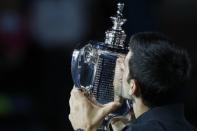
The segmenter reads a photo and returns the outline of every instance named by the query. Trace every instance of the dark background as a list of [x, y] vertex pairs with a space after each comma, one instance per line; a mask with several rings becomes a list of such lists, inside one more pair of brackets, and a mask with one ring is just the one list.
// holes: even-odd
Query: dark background
[[[84, 45], [88, 40], [104, 41], [105, 30], [111, 28], [112, 24], [109, 17], [116, 13], [116, 4], [119, 0], [1, 0], [0, 3], [0, 131], [62, 131], [73, 130], [68, 119], [69, 109], [68, 101], [73, 84], [70, 71], [70, 64], [73, 49], [80, 43]], [[178, 44], [188, 50], [192, 60], [193, 67], [191, 80], [185, 94], [186, 101], [185, 108], [186, 117], [193, 125], [197, 126], [197, 101], [196, 76], [197, 70], [196, 66], [197, 62], [196, 56], [197, 38], [196, 34], [197, 28], [197, 0], [122, 0], [126, 5], [124, 12], [125, 16], [128, 20], [124, 27], [127, 34], [127, 43], [130, 36], [134, 33], [142, 31], [160, 31], [167, 35]]]

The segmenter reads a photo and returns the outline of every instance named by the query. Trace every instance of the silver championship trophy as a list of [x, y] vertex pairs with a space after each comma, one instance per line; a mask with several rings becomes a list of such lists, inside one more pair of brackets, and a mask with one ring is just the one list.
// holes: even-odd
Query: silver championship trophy
[[[116, 98], [121, 96], [121, 91], [120, 87], [116, 89], [114, 87], [114, 83], [116, 83], [114, 80], [115, 73], [119, 73], [115, 71], [117, 59], [121, 57], [124, 58], [128, 51], [128, 48], [125, 43], [126, 35], [121, 26], [127, 21], [123, 17], [122, 10], [123, 12], [124, 4], [122, 3], [118, 3], [118, 8], [116, 16], [112, 17], [111, 18], [113, 22], [113, 27], [109, 30], [105, 32], [105, 42], [98, 42], [92, 41], [90, 42], [80, 49], [75, 49], [72, 56], [71, 71], [75, 87], [81, 89], [86, 92], [94, 96], [98, 103], [105, 104], [114, 101]], [[122, 100], [122, 106], [116, 111], [112, 113], [104, 120], [102, 124], [97, 130], [108, 130], [108, 124], [111, 118], [115, 116], [122, 116], [128, 113], [131, 107], [129, 101], [125, 99], [126, 100]]]

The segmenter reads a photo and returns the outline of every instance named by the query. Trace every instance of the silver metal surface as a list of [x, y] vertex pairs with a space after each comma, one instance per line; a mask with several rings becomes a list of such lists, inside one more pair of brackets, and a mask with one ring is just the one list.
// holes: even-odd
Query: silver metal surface
[[[124, 4], [119, 3], [117, 13], [115, 17], [110, 17], [113, 23], [113, 27], [109, 30], [105, 32], [105, 42], [97, 42], [93, 41], [88, 43], [80, 49], [76, 49], [73, 53], [71, 67], [71, 71], [74, 83], [76, 88], [82, 89], [89, 93], [93, 95], [99, 103], [104, 104], [108, 103], [120, 96], [116, 96], [116, 94], [120, 95], [122, 90], [117, 90], [121, 92], [115, 93], [118, 91], [114, 89], [113, 81], [114, 83], [114, 78], [116, 63], [117, 59], [121, 57], [125, 57], [128, 51], [125, 43], [126, 35], [121, 26], [127, 21], [123, 17], [122, 11], [123, 13]], [[125, 100], [122, 105], [117, 111], [110, 114], [110, 116], [123, 115], [128, 112], [130, 108]], [[103, 123], [99, 129], [107, 130], [108, 118], [105, 122], [104, 120]]]

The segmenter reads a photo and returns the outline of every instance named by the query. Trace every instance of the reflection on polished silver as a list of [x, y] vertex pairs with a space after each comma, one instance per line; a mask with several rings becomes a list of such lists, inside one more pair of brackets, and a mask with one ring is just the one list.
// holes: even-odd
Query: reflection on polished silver
[[[75, 49], [73, 53], [71, 67], [71, 71], [75, 87], [84, 90], [90, 94], [94, 96], [99, 103], [104, 104], [115, 100], [116, 98], [121, 97], [121, 92], [122, 86], [118, 90], [114, 88], [113, 81], [114, 83], [114, 78], [116, 63], [118, 58], [124, 58], [128, 51], [126, 44], [124, 44], [126, 38], [126, 34], [122, 28], [122, 25], [127, 21], [123, 17], [122, 11], [123, 11], [124, 4], [118, 3], [118, 9], [117, 13], [115, 17], [111, 17], [114, 25], [110, 30], [106, 31], [106, 36], [104, 42], [100, 42], [92, 41], [88, 43], [80, 49]], [[108, 116], [124, 115], [131, 108], [127, 104], [127, 100], [124, 100], [122, 106], [115, 112], [114, 112]], [[107, 125], [109, 121], [106, 117], [99, 129], [107, 130]], [[107, 117], [110, 119], [112, 117]]]
[[91, 44], [86, 45], [83, 49], [84, 49], [84, 54], [83, 52], [84, 56], [84, 60], [86, 60], [84, 62], [88, 64], [96, 64], [97, 63], [98, 53], [97, 49], [93, 48]]

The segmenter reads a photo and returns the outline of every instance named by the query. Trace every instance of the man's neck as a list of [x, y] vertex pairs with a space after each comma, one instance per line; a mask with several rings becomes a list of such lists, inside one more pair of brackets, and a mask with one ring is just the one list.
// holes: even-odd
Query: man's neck
[[150, 108], [143, 104], [144, 103], [140, 100], [136, 100], [134, 104], [133, 105], [134, 112], [135, 114], [136, 119], [137, 118], [143, 114], [143, 113], [147, 112]]

